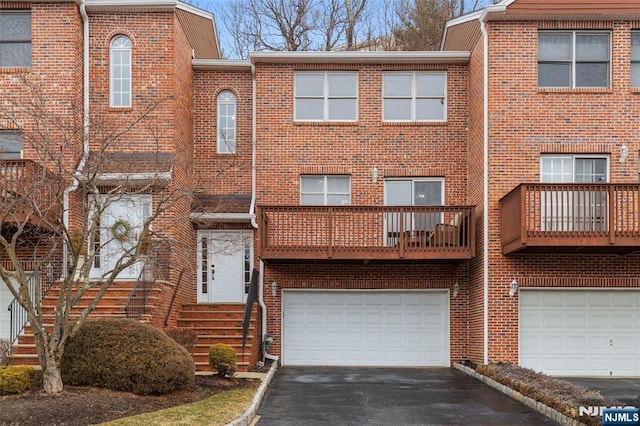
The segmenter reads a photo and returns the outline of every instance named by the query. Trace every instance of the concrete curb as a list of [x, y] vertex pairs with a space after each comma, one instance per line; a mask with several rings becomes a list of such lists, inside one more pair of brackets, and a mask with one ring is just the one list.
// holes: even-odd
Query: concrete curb
[[262, 380], [262, 381], [253, 399], [251, 404], [240, 417], [227, 424], [226, 426], [249, 426], [255, 417], [262, 400], [270, 382], [278, 366], [278, 361], [273, 361], [269, 370]]
[[518, 401], [540, 413], [550, 418], [554, 421], [561, 425], [568, 426], [585, 426], [585, 424], [573, 419], [542, 403], [524, 395], [486, 376], [479, 374], [474, 370], [459, 363], [455, 363], [454, 368], [477, 379], [517, 401]]

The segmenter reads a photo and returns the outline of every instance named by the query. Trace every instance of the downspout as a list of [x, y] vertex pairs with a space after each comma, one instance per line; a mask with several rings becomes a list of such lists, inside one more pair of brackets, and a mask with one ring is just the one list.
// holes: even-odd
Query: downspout
[[484, 364], [488, 364], [489, 360], [488, 351], [489, 323], [489, 311], [488, 307], [489, 297], [489, 264], [488, 260], [489, 252], [489, 138], [488, 133], [489, 127], [488, 123], [489, 115], [489, 91], [488, 87], [489, 59], [489, 42], [485, 19], [487, 15], [487, 8], [480, 18], [481, 32], [483, 36], [483, 140], [483, 202], [484, 206], [483, 225], [483, 319], [484, 326], [483, 335], [483, 352]]
[[251, 68], [252, 78], [252, 185], [251, 200], [249, 214], [252, 215], [251, 220], [251, 224], [255, 230], [259, 227], [256, 222], [255, 213], [256, 189], [256, 162], [257, 158], [256, 149], [256, 88], [255, 69], [255, 65], [252, 64]]
[[278, 361], [279, 357], [268, 353], [267, 348], [264, 343], [268, 335], [267, 330], [267, 312], [263, 294], [264, 290], [264, 262], [260, 259], [259, 288], [259, 302], [262, 309], [262, 326], [263, 340], [262, 344], [263, 352], [263, 357], [270, 360], [274, 361]]
[[[252, 71], [252, 195], [250, 209], [249, 213], [252, 214], [251, 223], [255, 230], [259, 227], [256, 222], [255, 213], [256, 189], [256, 162], [257, 158], [256, 147], [256, 88], [255, 67], [252, 63], [251, 73]], [[260, 258], [259, 265], [259, 281], [258, 298], [261, 309], [262, 348], [263, 358], [278, 362], [279, 357], [268, 353], [268, 348], [265, 344], [268, 335], [267, 328], [267, 308], [264, 299], [264, 262]]]
[[[63, 223], [65, 229], [69, 230], [69, 205], [70, 193], [76, 191], [79, 185], [78, 174], [83, 170], [88, 158], [89, 152], [89, 19], [86, 10], [86, 5], [85, 0], [81, 0], [79, 9], [83, 22], [83, 153], [73, 177], [72, 184], [64, 190], [63, 197]], [[63, 276], [67, 277], [68, 269], [68, 262], [67, 258], [68, 248], [65, 240], [63, 243]]]

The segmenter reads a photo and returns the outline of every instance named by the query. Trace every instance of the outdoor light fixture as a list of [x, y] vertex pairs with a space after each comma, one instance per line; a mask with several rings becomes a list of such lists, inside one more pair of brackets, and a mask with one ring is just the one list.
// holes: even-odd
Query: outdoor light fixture
[[276, 281], [274, 280], [271, 284], [271, 288], [272, 296], [275, 297], [277, 296], [278, 292], [278, 285]]
[[377, 182], [379, 176], [379, 172], [377, 168], [375, 166], [372, 170], [372, 182], [375, 183]]
[[624, 163], [628, 155], [628, 150], [627, 146], [623, 144], [620, 148], [620, 156], [619, 161], [620, 163]]
[[453, 287], [453, 298], [456, 298], [458, 296], [459, 290], [459, 283], [457, 282], [456, 281]]
[[514, 278], [512, 282], [510, 284], [509, 297], [513, 297], [515, 294], [518, 288], [518, 283], [515, 278]]

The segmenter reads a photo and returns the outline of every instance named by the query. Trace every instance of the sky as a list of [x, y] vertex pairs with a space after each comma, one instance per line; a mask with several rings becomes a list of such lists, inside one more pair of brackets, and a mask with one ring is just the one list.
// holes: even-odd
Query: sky
[[[232, 39], [223, 22], [222, 17], [227, 7], [238, 0], [183, 0], [188, 3], [200, 8], [208, 11], [214, 14], [221, 48], [226, 59], [238, 59], [234, 56]], [[383, 13], [383, 5], [385, 0], [368, 0], [370, 5], [373, 6], [372, 10], [379, 14]], [[478, 0], [478, 6], [481, 7], [494, 3], [490, 0]], [[466, 0], [467, 4], [474, 2], [476, 0]], [[392, 3], [398, 0], [386, 0]]]

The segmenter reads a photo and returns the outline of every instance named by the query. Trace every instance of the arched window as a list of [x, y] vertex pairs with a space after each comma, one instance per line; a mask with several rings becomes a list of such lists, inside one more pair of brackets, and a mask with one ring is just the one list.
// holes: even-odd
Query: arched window
[[218, 95], [217, 102], [217, 153], [235, 153], [236, 145], [236, 96], [230, 91], [223, 91]]
[[131, 42], [129, 38], [123, 35], [118, 35], [111, 41], [110, 50], [110, 107], [131, 107]]

